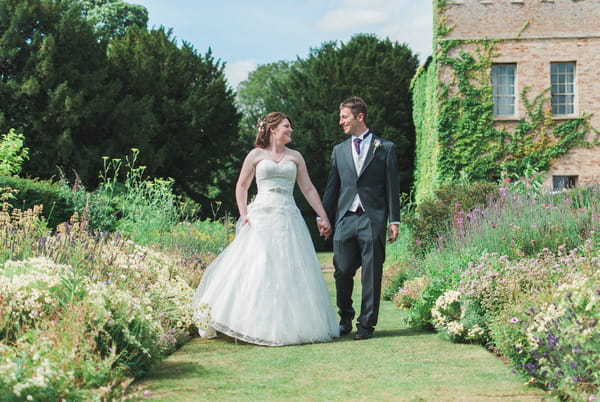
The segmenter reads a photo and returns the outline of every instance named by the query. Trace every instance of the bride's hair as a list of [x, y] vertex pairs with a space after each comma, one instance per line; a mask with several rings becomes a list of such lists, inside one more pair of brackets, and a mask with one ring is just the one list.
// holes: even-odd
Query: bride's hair
[[258, 131], [255, 142], [255, 147], [265, 148], [270, 145], [270, 139], [271, 129], [276, 128], [285, 118], [289, 121], [291, 126], [293, 127], [293, 123], [291, 119], [283, 113], [279, 112], [272, 112], [268, 114], [262, 119], [258, 119], [257, 126]]

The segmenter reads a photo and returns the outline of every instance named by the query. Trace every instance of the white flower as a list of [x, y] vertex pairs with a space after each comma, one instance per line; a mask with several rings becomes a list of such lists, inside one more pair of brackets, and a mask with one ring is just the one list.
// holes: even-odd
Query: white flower
[[375, 139], [373, 143], [373, 144], [374, 153], [381, 145], [381, 141], [379, 139]]

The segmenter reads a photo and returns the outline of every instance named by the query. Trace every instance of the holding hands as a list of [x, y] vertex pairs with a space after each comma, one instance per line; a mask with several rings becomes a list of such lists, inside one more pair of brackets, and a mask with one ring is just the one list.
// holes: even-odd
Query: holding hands
[[318, 217], [317, 220], [317, 225], [319, 230], [320, 236], [327, 240], [331, 237], [333, 230], [329, 221], [327, 217]]

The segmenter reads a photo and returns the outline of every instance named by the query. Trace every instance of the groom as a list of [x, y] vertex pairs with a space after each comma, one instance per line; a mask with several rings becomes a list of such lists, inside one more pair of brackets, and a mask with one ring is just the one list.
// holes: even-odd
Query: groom
[[[339, 310], [341, 335], [350, 334], [355, 313], [352, 302], [352, 296], [355, 272], [361, 267], [362, 299], [354, 340], [370, 339], [377, 324], [381, 290], [382, 268], [385, 257], [386, 235], [391, 244], [397, 239], [399, 219], [399, 194], [396, 149], [394, 144], [377, 136], [367, 128], [367, 106], [361, 98], [351, 97], [342, 102], [339, 108], [339, 123], [350, 138], [334, 147], [332, 154], [328, 179], [323, 198], [323, 204], [334, 229], [333, 242], [337, 306]], [[326, 238], [332, 234], [319, 224], [320, 233]]]

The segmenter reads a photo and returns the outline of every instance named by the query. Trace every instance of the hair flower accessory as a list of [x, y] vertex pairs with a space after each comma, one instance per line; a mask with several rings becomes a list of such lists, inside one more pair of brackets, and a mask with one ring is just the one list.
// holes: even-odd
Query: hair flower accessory
[[257, 121], [257, 123], [256, 127], [259, 129], [263, 129], [266, 125], [266, 121], [263, 119], [259, 118]]

